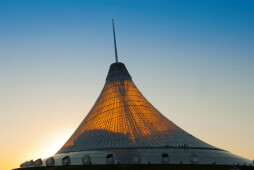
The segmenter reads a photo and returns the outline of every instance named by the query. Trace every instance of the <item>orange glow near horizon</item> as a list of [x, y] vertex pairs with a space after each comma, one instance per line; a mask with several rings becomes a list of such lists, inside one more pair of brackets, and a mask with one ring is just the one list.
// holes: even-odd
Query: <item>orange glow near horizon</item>
[[39, 158], [43, 159], [44, 158], [54, 155], [63, 145], [72, 133], [71, 128], [69, 125], [68, 127], [61, 129], [55, 129], [41, 134], [37, 134], [33, 137], [31, 134], [31, 138], [25, 139], [15, 140], [11, 140], [7, 143], [1, 143], [2, 147], [0, 153], [0, 160], [5, 160], [1, 162], [0, 170], [7, 170], [11, 169], [18, 168], [20, 164], [26, 161], [31, 159], [35, 160]]

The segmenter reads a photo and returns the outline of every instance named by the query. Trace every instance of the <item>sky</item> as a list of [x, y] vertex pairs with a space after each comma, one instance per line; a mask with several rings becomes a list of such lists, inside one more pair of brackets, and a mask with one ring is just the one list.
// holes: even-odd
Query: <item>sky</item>
[[61, 0], [0, 0], [0, 7], [0, 150], [1, 170], [17, 168], [22, 163], [28, 160], [48, 157], [56, 153], [71, 135], [93, 106], [104, 84], [110, 64], [114, 62], [114, 55], [111, 19], [115, 18], [116, 35], [119, 61], [124, 63], [132, 76], [134, 82], [143, 94], [159, 111], [176, 124], [191, 134], [212, 145], [229, 151], [234, 154], [253, 160], [254, 156], [254, 57], [254, 1], [250, 0], [174, 0], [170, 1], [158, 0]]

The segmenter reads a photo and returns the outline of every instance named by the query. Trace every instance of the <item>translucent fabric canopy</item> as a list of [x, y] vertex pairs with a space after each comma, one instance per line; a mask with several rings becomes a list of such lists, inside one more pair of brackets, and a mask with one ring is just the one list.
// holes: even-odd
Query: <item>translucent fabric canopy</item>
[[110, 67], [106, 82], [102, 91], [93, 107], [77, 129], [64, 145], [58, 152], [58, 154], [71, 152], [91, 150], [106, 149], [129, 148], [178, 147], [200, 148], [213, 149], [217, 150], [218, 149], [192, 136], [177, 126], [160, 113], [141, 93], [135, 85], [124, 64], [122, 63], [113, 63]]

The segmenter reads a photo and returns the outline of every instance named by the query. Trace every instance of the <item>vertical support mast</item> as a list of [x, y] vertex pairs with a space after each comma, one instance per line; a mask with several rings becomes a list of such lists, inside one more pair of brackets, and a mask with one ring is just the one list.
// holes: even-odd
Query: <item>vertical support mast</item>
[[114, 40], [115, 54], [116, 63], [118, 63], [118, 59], [117, 50], [116, 42], [115, 31], [114, 23], [114, 19], [112, 19], [113, 29]]

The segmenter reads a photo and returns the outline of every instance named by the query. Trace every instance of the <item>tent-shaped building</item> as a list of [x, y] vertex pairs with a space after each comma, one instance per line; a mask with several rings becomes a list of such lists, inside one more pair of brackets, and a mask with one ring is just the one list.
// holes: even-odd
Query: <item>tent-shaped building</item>
[[134, 84], [131, 77], [123, 63], [118, 62], [111, 64], [104, 87], [98, 98], [91, 110], [73, 134], [60, 150], [50, 159], [54, 159], [56, 165], [62, 165], [64, 159], [69, 159], [69, 163], [74, 165], [89, 164], [167, 164], [221, 164], [225, 165], [240, 164], [246, 164], [250, 165], [251, 161], [232, 154], [227, 151], [212, 146], [196, 138], [179, 127], [160, 113], [142, 94]]
[[74, 133], [56, 154], [49, 158], [42, 160], [36, 160], [39, 162], [36, 166], [70, 165], [101, 164], [205, 164], [228, 165], [238, 164], [242, 165], [246, 164], [249, 165], [253, 163], [250, 160], [234, 155], [222, 149], [217, 148], [198, 139], [185, 131], [176, 125], [157, 110], [142, 94], [135, 85], [130, 74], [124, 64], [118, 61], [117, 56], [116, 46], [115, 44], [116, 62], [110, 66], [104, 87], [93, 107]]

